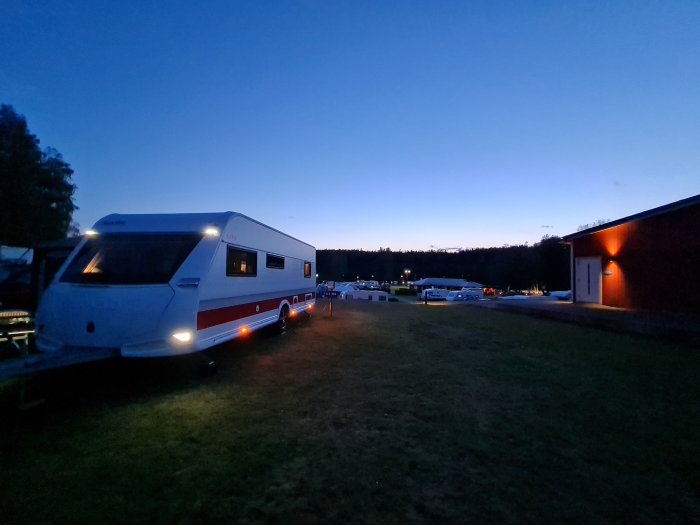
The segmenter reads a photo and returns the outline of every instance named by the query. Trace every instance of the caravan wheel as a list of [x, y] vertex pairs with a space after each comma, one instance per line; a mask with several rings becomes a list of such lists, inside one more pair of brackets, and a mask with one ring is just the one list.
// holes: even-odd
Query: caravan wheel
[[289, 308], [286, 304], [282, 309], [279, 316], [278, 323], [278, 328], [280, 332], [287, 332], [288, 328]]

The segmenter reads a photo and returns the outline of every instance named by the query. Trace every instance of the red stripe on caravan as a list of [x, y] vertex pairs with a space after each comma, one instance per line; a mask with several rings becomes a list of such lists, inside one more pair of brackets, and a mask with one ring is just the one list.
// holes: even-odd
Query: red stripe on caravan
[[[197, 330], [201, 330], [222, 324], [239, 320], [254, 315], [276, 310], [281, 302], [286, 299], [292, 305], [294, 296], [287, 296], [278, 298], [252, 302], [238, 305], [203, 311], [199, 311], [197, 315]], [[295, 294], [302, 303], [301, 295], [305, 296], [310, 294], [304, 293], [299, 294]], [[311, 299], [315, 298], [315, 293], [311, 293]]]

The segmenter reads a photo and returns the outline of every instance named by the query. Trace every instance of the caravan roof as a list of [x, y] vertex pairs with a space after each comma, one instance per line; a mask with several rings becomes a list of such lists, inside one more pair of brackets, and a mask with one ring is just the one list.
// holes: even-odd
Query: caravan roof
[[312, 247], [311, 245], [238, 212], [228, 211], [224, 212], [155, 214], [111, 214], [97, 221], [91, 230], [101, 233], [132, 232], [202, 232], [211, 227], [219, 229], [223, 229], [233, 218], [240, 217]]
[[221, 213], [194, 213], [172, 214], [111, 214], [97, 221], [93, 228], [101, 233], [120, 231], [139, 232], [154, 231], [154, 227], [163, 232], [171, 231], [184, 232], [188, 231], [200, 232], [209, 227], [223, 227], [233, 215], [240, 215], [233, 212], [225, 212]]

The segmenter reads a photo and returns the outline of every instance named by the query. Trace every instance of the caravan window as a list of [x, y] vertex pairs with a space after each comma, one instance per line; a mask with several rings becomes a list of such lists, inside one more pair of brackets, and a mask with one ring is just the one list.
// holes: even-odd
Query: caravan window
[[231, 246], [228, 246], [227, 252], [226, 269], [227, 276], [257, 276], [257, 252], [242, 249]]
[[311, 276], [311, 262], [305, 261], [304, 264], [304, 277], [306, 278], [310, 278]]
[[284, 269], [285, 265], [285, 261], [284, 257], [280, 256], [272, 255], [268, 253], [266, 260], [266, 267], [276, 269]]
[[198, 233], [122, 233], [100, 235], [89, 238], [60, 278], [60, 282], [84, 284], [122, 285], [167, 284], [177, 270], [201, 239], [202, 235]]

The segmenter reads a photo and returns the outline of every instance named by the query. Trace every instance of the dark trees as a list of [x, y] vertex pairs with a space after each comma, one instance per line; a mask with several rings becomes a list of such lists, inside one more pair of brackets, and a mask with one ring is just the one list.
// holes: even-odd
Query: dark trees
[[71, 181], [73, 171], [59, 152], [52, 148], [40, 149], [38, 139], [30, 133], [25, 118], [7, 104], [0, 106], [0, 243], [18, 246], [32, 246], [40, 242], [65, 238], [70, 230], [73, 212], [76, 208], [73, 201], [75, 186]]
[[408, 268], [412, 279], [427, 277], [441, 277], [462, 278], [498, 288], [527, 289], [536, 286], [549, 291], [569, 289], [569, 250], [558, 237], [546, 237], [532, 247], [527, 245], [472, 249], [454, 253], [414, 251], [406, 252], [347, 250], [317, 250], [317, 263], [320, 279], [354, 281], [358, 276], [362, 279], [374, 278], [381, 281], [395, 281], [400, 279]]
[[538, 255], [538, 262], [539, 282], [543, 284], [545, 288], [550, 291], [559, 290], [565, 290], [571, 288], [570, 277], [570, 256], [569, 247], [563, 244], [562, 239], [558, 237], [551, 237], [545, 236], [540, 243], [535, 245]]

